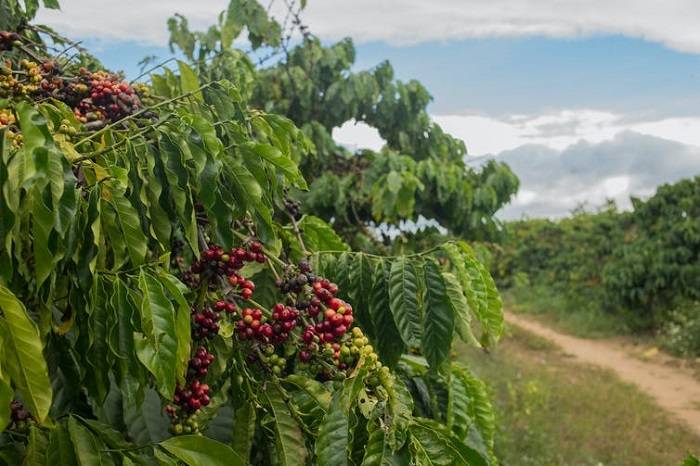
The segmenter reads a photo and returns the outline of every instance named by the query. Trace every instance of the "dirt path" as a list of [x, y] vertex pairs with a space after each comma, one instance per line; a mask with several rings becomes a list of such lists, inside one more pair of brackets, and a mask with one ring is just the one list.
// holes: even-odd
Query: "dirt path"
[[521, 316], [506, 312], [506, 321], [551, 341], [561, 347], [564, 352], [573, 355], [580, 361], [612, 370], [624, 381], [636, 385], [644, 392], [653, 397], [660, 406], [671, 412], [690, 426], [700, 436], [700, 383], [687, 372], [680, 368], [670, 367], [654, 362], [641, 360], [631, 355], [617, 342], [585, 339], [563, 334], [540, 323]]

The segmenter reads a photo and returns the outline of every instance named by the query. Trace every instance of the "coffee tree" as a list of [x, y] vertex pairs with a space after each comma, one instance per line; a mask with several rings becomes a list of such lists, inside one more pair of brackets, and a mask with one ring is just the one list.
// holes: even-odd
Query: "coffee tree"
[[[234, 0], [216, 25], [204, 32], [190, 32], [185, 18], [175, 16], [170, 20], [171, 46], [177, 47], [207, 79], [246, 75], [253, 105], [289, 118], [312, 140], [316, 149], [314, 156], [300, 159], [300, 167], [310, 186], [307, 192], [291, 193], [303, 201], [302, 210], [332, 222], [335, 229], [355, 246], [367, 249], [376, 235], [373, 227], [385, 224], [399, 231], [405, 220], [431, 219], [450, 233], [466, 239], [483, 239], [493, 237], [497, 224], [493, 216], [517, 191], [518, 179], [504, 163], [489, 162], [478, 171], [465, 164], [466, 148], [463, 142], [444, 132], [430, 117], [426, 109], [431, 97], [426, 89], [415, 80], [406, 83], [396, 80], [391, 65], [386, 61], [367, 71], [354, 71], [355, 49], [350, 38], [325, 47], [303, 24], [299, 14], [305, 2], [286, 1], [287, 11], [281, 24], [268, 16], [265, 9], [256, 0]], [[333, 141], [332, 130], [351, 122], [362, 122], [377, 130], [386, 144], [380, 152], [363, 149], [354, 153]], [[248, 33], [250, 49], [258, 52], [245, 70], [240, 64], [240, 53], [230, 45], [245, 29]], [[276, 60], [268, 67], [270, 56]], [[297, 37], [296, 46], [289, 40]]]
[[[503, 330], [500, 300], [491, 277], [466, 243], [452, 241], [409, 256], [381, 256], [353, 251], [322, 218], [301, 213], [288, 192], [309, 190], [302, 167], [318, 156], [319, 146], [289, 118], [253, 105], [258, 79], [244, 53], [229, 48], [245, 17], [252, 44], [274, 43], [275, 27], [252, 2], [235, 2], [223, 20], [231, 29], [212, 33], [228, 49], [206, 73], [181, 61], [173, 71], [157, 69], [147, 84], [132, 84], [107, 70], [74, 43], [31, 21], [38, 7], [37, 1], [0, 0], [0, 54], [0, 415], [0, 460], [7, 465], [258, 464], [464, 464], [485, 465], [493, 462], [494, 419], [485, 386], [467, 368], [452, 361], [451, 350], [455, 336], [475, 346], [493, 345]], [[183, 33], [183, 24], [173, 20], [170, 30]]]

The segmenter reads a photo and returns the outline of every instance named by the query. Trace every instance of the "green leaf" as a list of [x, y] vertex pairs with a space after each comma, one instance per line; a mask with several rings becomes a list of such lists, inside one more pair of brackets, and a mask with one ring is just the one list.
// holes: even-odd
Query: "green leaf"
[[109, 338], [108, 334], [109, 328], [116, 319], [116, 315], [122, 309], [113, 309], [107, 295], [112, 294], [112, 289], [108, 280], [98, 274], [95, 279], [91, 293], [91, 306], [87, 308], [88, 318], [88, 338], [89, 342], [86, 356], [88, 367], [86, 384], [92, 396], [100, 407], [105, 399], [109, 390], [109, 375], [112, 365], [111, 354], [109, 350]]
[[27, 452], [24, 460], [24, 464], [29, 465], [48, 465], [47, 460], [47, 455], [48, 439], [45, 433], [35, 426], [30, 426], [29, 441], [27, 447]]
[[125, 245], [132, 263], [135, 267], [144, 263], [148, 248], [147, 239], [141, 228], [139, 215], [130, 202], [125, 196], [123, 188], [116, 181], [104, 185], [106, 190], [103, 194], [116, 215], [117, 227], [122, 234]]
[[373, 268], [369, 258], [366, 254], [360, 253], [355, 255], [350, 272], [350, 288], [347, 290], [351, 298], [355, 316], [357, 323], [367, 334], [369, 338], [374, 340], [376, 334], [372, 324], [372, 320], [370, 316], [369, 305], [372, 289], [372, 276]]
[[0, 378], [0, 432], [4, 431], [9, 424], [11, 420], [11, 412], [10, 405], [14, 397], [14, 393], [8, 382]]
[[136, 166], [141, 167], [142, 172], [140, 177], [144, 180], [143, 197], [147, 200], [148, 206], [148, 212], [153, 232], [160, 243], [164, 245], [169, 245], [172, 228], [171, 222], [167, 212], [161, 204], [161, 197], [163, 197], [163, 184], [165, 181], [165, 177], [161, 175], [162, 163], [157, 163], [154, 151], [147, 148], [149, 150], [141, 150], [136, 156], [142, 162]]
[[389, 304], [389, 287], [388, 283], [389, 269], [390, 265], [386, 261], [382, 260], [378, 262], [371, 279], [372, 287], [369, 302], [369, 311], [376, 335], [374, 342], [381, 360], [385, 364], [390, 368], [395, 366], [406, 348], [400, 334], [393, 317]]
[[426, 260], [424, 268], [426, 287], [426, 298], [423, 327], [422, 352], [432, 369], [437, 369], [445, 360], [448, 356], [452, 341], [454, 326], [454, 316], [440, 268], [435, 260]]
[[282, 381], [286, 384], [290, 384], [304, 391], [325, 411], [329, 408], [332, 398], [332, 392], [320, 382], [301, 375], [291, 374]]
[[349, 251], [350, 247], [339, 237], [330, 225], [323, 220], [312, 215], [305, 215], [303, 219], [299, 222], [299, 227], [302, 233], [305, 245], [308, 250], [312, 252], [323, 251]]
[[54, 228], [55, 222], [55, 217], [50, 206], [46, 202], [48, 187], [43, 189], [39, 185], [35, 185], [31, 192], [30, 200], [31, 204], [32, 220], [32, 234], [33, 240], [32, 244], [35, 260], [35, 270], [37, 287], [40, 287], [49, 277], [55, 268], [56, 262], [62, 258], [51, 249], [51, 234]]
[[74, 447], [74, 452], [79, 466], [102, 466], [115, 465], [112, 459], [106, 451], [106, 445], [73, 417], [69, 417], [67, 423], [69, 435]]
[[246, 462], [234, 451], [229, 446], [203, 436], [191, 435], [183, 435], [174, 437], [160, 443], [159, 446], [189, 466], [245, 466]]
[[178, 350], [178, 345], [175, 333], [175, 316], [176, 312], [171, 302], [166, 296], [162, 285], [156, 278], [142, 269], [138, 279], [138, 286], [143, 298], [140, 308], [141, 317], [144, 334], [135, 334], [135, 345], [138, 357], [143, 364], [155, 377], [158, 390], [164, 397], [170, 398], [174, 390], [177, 377], [176, 373]]
[[112, 347], [115, 347], [117, 380], [125, 403], [132, 406], [141, 404], [143, 390], [144, 372], [137, 358], [134, 345], [134, 333], [133, 320], [138, 311], [130, 297], [126, 284], [120, 279], [115, 279], [111, 301], [111, 305], [114, 309], [118, 309], [116, 322], [111, 330]]
[[400, 256], [392, 263], [389, 275], [389, 305], [397, 327], [405, 344], [410, 347], [417, 346], [421, 338], [421, 320], [420, 309], [418, 305], [418, 280], [412, 263], [404, 256]]
[[456, 245], [451, 243], [445, 244], [442, 248], [447, 254], [464, 291], [471, 311], [479, 321], [483, 331], [482, 344], [494, 345], [503, 333], [504, 323], [501, 299], [495, 284], [487, 269], [476, 258], [470, 248], [466, 243], [461, 242]]
[[381, 466], [389, 464], [388, 458], [391, 454], [391, 451], [385, 441], [385, 432], [377, 423], [369, 422], [367, 426], [369, 435], [364, 456], [361, 465], [364, 466]]
[[436, 422], [428, 419], [416, 418], [410, 429], [411, 433], [411, 443], [420, 462], [419, 464], [452, 466], [453, 465], [478, 466], [488, 466], [488, 459], [484, 458], [479, 452], [469, 447], [445, 430], [443, 426]]
[[185, 62], [178, 60], [178, 67], [180, 74], [180, 83], [183, 94], [191, 92], [194, 92], [193, 98], [200, 102], [204, 101], [201, 91], [197, 91], [200, 87], [198, 76], [194, 70], [188, 65]]
[[248, 402], [237, 408], [234, 413], [234, 421], [232, 441], [232, 448], [243, 458], [247, 461], [250, 459], [250, 455], [253, 444], [256, 421], [256, 409], [253, 403]]
[[386, 441], [393, 450], [400, 448], [404, 444], [405, 438], [405, 432], [409, 425], [412, 415], [414, 404], [411, 395], [403, 381], [392, 374], [385, 375], [381, 375], [382, 381], [382, 385], [385, 389], [388, 397], [387, 408], [388, 418], [390, 422], [389, 428], [387, 432]]
[[462, 340], [467, 343], [480, 347], [481, 345], [475, 337], [472, 331], [471, 324], [471, 317], [468, 304], [464, 293], [458, 279], [452, 273], [446, 272], [442, 272], [442, 277], [445, 284], [447, 296], [453, 312], [456, 331]]
[[302, 465], [305, 464], [307, 451], [304, 442], [304, 437], [301, 429], [290, 413], [289, 408], [285, 402], [283, 393], [276, 386], [269, 386], [267, 390], [267, 398], [271, 408], [275, 429], [277, 459], [281, 465], [288, 466]]
[[342, 391], [337, 391], [329, 409], [326, 413], [321, 423], [315, 449], [319, 466], [348, 466], [349, 428], [348, 412], [346, 406], [348, 402], [346, 394]]
[[248, 142], [241, 146], [241, 151], [249, 151], [278, 168], [289, 182], [300, 189], [307, 189], [308, 187], [301, 173], [297, 164], [290, 158], [286, 156], [277, 148], [268, 144]]
[[43, 347], [36, 324], [30, 319], [24, 306], [11, 291], [0, 285], [0, 308], [4, 316], [2, 329], [5, 347], [5, 361], [7, 365], [7, 370], [10, 377], [29, 410], [40, 423], [46, 419], [51, 406], [52, 392], [47, 365], [42, 352]]
[[155, 390], [147, 388], [144, 391], [142, 403], [137, 404], [127, 404], [126, 399], [123, 399], [123, 403], [124, 421], [127, 427], [129, 437], [134, 439], [135, 442], [140, 445], [149, 443], [162, 441], [170, 436], [168, 431], [169, 419], [167, 415], [163, 412], [161, 399]]
[[475, 376], [466, 368], [462, 366], [456, 366], [453, 370], [453, 376], [459, 377], [465, 385], [470, 399], [469, 414], [474, 421], [489, 451], [493, 451], [496, 426], [495, 415], [486, 384]]
[[230, 188], [236, 200], [240, 203], [242, 208], [247, 210], [254, 214], [261, 239], [268, 241], [262, 234], [265, 230], [269, 231], [268, 235], [271, 240], [273, 236], [272, 216], [269, 208], [263, 201], [263, 189], [250, 171], [243, 165], [233, 161], [224, 167], [224, 174], [230, 184]]
[[62, 424], [58, 424], [51, 432], [49, 439], [49, 445], [47, 457], [47, 463], [50, 465], [73, 465], [77, 463], [73, 446], [69, 433]]
[[158, 144], [162, 154], [161, 158], [163, 163], [162, 168], [168, 183], [168, 192], [174, 205], [175, 214], [180, 220], [185, 237], [195, 256], [199, 254], [198, 233], [192, 197], [192, 187], [195, 181], [190, 179], [190, 175], [186, 165], [187, 155], [184, 151], [186, 144], [175, 131], [164, 130], [160, 130], [161, 136]]
[[174, 299], [177, 305], [175, 321], [175, 335], [177, 342], [177, 346], [176, 365], [175, 372], [178, 377], [178, 381], [182, 382], [187, 369], [190, 356], [191, 339], [190, 316], [190, 306], [184, 295], [188, 291], [187, 287], [171, 274], [162, 270], [158, 273], [162, 283], [169, 293]]
[[470, 398], [468, 392], [468, 388], [462, 378], [457, 374], [453, 374], [449, 380], [449, 391], [447, 413], [447, 428], [451, 429], [456, 436], [461, 439], [465, 438], [473, 422], [469, 415], [470, 403]]

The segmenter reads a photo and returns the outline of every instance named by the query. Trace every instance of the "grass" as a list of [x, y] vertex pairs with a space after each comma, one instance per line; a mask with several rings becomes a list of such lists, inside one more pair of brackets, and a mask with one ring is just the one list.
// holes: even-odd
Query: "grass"
[[503, 296], [506, 307], [513, 312], [525, 313], [546, 316], [547, 322], [573, 335], [589, 338], [602, 338], [620, 335], [639, 334], [639, 329], [643, 324], [634, 316], [621, 312], [611, 313], [601, 310], [596, 299], [591, 296], [589, 300], [584, 296], [574, 297], [559, 292], [548, 286], [533, 285], [525, 287], [514, 287], [504, 291]]
[[464, 357], [476, 373], [491, 384], [498, 420], [499, 430], [496, 442], [496, 452], [503, 466], [667, 466], [680, 465], [687, 452], [700, 450], [700, 439], [657, 407], [652, 400], [632, 386], [622, 382], [611, 372], [574, 362], [549, 341], [512, 327], [500, 345], [491, 356], [472, 348], [463, 348]]

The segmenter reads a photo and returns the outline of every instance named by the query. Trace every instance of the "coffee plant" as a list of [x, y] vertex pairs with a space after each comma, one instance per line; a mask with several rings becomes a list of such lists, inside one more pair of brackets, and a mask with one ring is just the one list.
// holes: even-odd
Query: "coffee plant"
[[[178, 48], [205, 79], [245, 79], [252, 104], [267, 111], [286, 116], [312, 141], [316, 149], [314, 156], [299, 158], [300, 168], [309, 185], [309, 191], [292, 190], [291, 196], [302, 201], [301, 210], [329, 221], [345, 240], [357, 248], [384, 252], [391, 247], [390, 234], [381, 243], [376, 240], [376, 226], [383, 225], [411, 237], [411, 231], [402, 227], [406, 221], [430, 220], [463, 239], [493, 238], [499, 228], [494, 213], [510, 200], [518, 189], [518, 180], [506, 164], [491, 162], [476, 170], [465, 163], [467, 152], [464, 143], [446, 133], [430, 119], [426, 108], [432, 97], [418, 81], [403, 82], [396, 80], [391, 65], [386, 61], [367, 71], [354, 71], [355, 49], [350, 38], [326, 46], [303, 25], [299, 12], [305, 2], [288, 1], [289, 12], [281, 24], [267, 16], [265, 8], [254, 0], [234, 0], [216, 25], [203, 32], [190, 32], [186, 19], [177, 16], [170, 19], [171, 46]], [[333, 130], [351, 122], [362, 122], [377, 130], [386, 144], [380, 152], [364, 149], [353, 152], [333, 141]], [[240, 52], [231, 48], [231, 43], [244, 30], [248, 31], [251, 50], [259, 52], [243, 67]]]
[[[253, 46], [278, 46], [279, 29], [254, 2], [234, 1], [222, 20], [227, 27], [212, 35], [227, 49], [220, 65], [206, 71], [179, 61], [175, 70], [156, 68], [147, 83], [134, 84], [107, 70], [78, 45], [31, 21], [40, 5], [35, 1], [0, 0], [2, 79], [0, 109], [0, 462], [10, 465], [176, 465], [268, 465], [493, 464], [494, 419], [485, 384], [451, 357], [456, 337], [479, 348], [494, 345], [504, 328], [500, 299], [493, 280], [467, 243], [452, 240], [409, 255], [376, 255], [352, 250], [326, 221], [305, 213], [306, 196], [290, 196], [308, 189], [302, 166], [318, 157], [319, 146], [289, 118], [255, 106], [256, 77], [245, 54], [230, 47], [245, 23]], [[172, 34], [186, 34], [183, 19], [170, 22]], [[44, 0], [44, 7], [58, 7], [54, 0]]]

